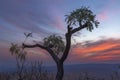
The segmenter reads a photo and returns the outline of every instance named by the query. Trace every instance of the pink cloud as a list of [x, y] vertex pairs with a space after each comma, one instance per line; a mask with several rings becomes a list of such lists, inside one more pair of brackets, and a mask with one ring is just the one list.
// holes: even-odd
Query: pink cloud
[[107, 20], [108, 19], [108, 15], [106, 11], [105, 11], [101, 12], [101, 13], [97, 15], [97, 19], [103, 21]]
[[62, 20], [58, 15], [56, 18], [55, 27], [57, 27], [59, 29], [64, 30], [65, 28], [63, 24]]
[[112, 18], [112, 15], [119, 15], [120, 11], [118, 7], [116, 6], [120, 4], [118, 4], [119, 2], [115, 0], [111, 0], [108, 2], [109, 3], [104, 6], [106, 7], [103, 7], [103, 11], [98, 14], [97, 17], [98, 20], [103, 21], [108, 20], [108, 18]]

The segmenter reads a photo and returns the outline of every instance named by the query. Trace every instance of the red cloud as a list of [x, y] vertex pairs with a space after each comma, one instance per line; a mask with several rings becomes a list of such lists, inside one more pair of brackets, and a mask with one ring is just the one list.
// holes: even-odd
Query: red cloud
[[75, 60], [76, 58], [81, 61], [81, 59], [86, 62], [89, 61], [87, 62], [93, 61], [97, 61], [95, 62], [99, 61], [103, 62], [101, 61], [109, 61], [107, 62], [111, 61], [115, 61], [118, 60], [120, 61], [120, 59], [119, 59], [120, 57], [120, 40], [110, 39], [106, 39], [108, 40], [103, 40], [99, 41], [92, 43], [94, 42], [83, 45], [83, 48], [81, 45], [74, 48], [73, 47], [72, 53], [75, 53], [72, 55], [77, 55], [75, 56], [74, 57]]

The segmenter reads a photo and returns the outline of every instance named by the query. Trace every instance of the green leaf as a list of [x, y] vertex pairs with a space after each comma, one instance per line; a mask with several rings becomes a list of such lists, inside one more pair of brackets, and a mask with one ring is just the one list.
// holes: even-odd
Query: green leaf
[[44, 41], [44, 46], [48, 47], [52, 49], [53, 49], [54, 53], [58, 54], [64, 51], [65, 46], [64, 41], [63, 41], [61, 36], [58, 36], [54, 34], [52, 35], [51, 35], [43, 39]]
[[15, 56], [14, 55], [20, 59], [18, 60], [25, 60], [25, 57], [26, 53], [27, 52], [23, 51], [22, 47], [19, 47], [18, 44], [11, 43], [11, 46], [9, 50], [11, 53], [11, 55]]
[[94, 29], [94, 25], [96, 27], [98, 27], [99, 22], [94, 18], [96, 18], [96, 14], [95, 16], [92, 11], [87, 7], [82, 7], [80, 8], [75, 10], [68, 15], [66, 15], [66, 19], [64, 20], [66, 21], [68, 25], [73, 26], [83, 27], [81, 25], [81, 24], [84, 25], [87, 23], [86, 28], [87, 30], [92, 31]]

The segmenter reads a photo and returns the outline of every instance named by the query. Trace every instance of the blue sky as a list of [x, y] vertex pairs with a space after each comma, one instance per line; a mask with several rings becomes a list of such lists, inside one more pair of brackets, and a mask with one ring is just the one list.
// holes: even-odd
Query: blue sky
[[[119, 44], [120, 36], [119, 37], [120, 31], [120, 5], [119, 7], [120, 0], [71, 0], [0, 0], [0, 65], [7, 65], [7, 63], [14, 62], [14, 60], [9, 51], [10, 44], [11, 42], [18, 43], [22, 43], [25, 37], [23, 34], [25, 32], [32, 32], [34, 37], [33, 36], [33, 40], [40, 40], [40, 41], [45, 37], [49, 35], [54, 33], [55, 34], [64, 35], [66, 31], [66, 28], [65, 15], [70, 13], [70, 12], [83, 6], [89, 7], [96, 15], [96, 19], [98, 19], [100, 23], [99, 27], [92, 32], [90, 32], [85, 29], [79, 32], [82, 33], [77, 36], [78, 37], [73, 37], [76, 41], [75, 47], [77, 45], [76, 49], [72, 49], [74, 54], [71, 53], [66, 63], [85, 63], [94, 62], [93, 58], [84, 58], [80, 57], [85, 55], [82, 54], [93, 55], [92, 53], [81, 52], [77, 51], [77, 49], [81, 49], [81, 45], [77, 43], [84, 43], [85, 46], [87, 41], [89, 45], [90, 44], [92, 48], [93, 48], [97, 47], [92, 47], [94, 44], [101, 42], [102, 45], [106, 41], [110, 44], [104, 44], [107, 46], [111, 46], [113, 42], [117, 42], [113, 44]], [[44, 51], [41, 53], [39, 53], [39, 48], [38, 51], [33, 50], [31, 51], [37, 53], [35, 54], [29, 54], [29, 58], [34, 59], [38, 59], [42, 60], [46, 63], [50, 63], [46, 60], [50, 59], [49, 60], [52, 65], [53, 61], [48, 54], [42, 54]], [[96, 62], [109, 62], [113, 63], [118, 62], [120, 61], [118, 58], [120, 58], [119, 50], [117, 53], [117, 56], [113, 57], [109, 56], [105, 57], [107, 59], [100, 58], [99, 60], [99, 57], [103, 57], [103, 55], [98, 55], [99, 51], [95, 53], [97, 58], [98, 57]], [[118, 51], [118, 45], [111, 47], [110, 48], [114, 49], [116, 53], [116, 47]], [[100, 44], [97, 44], [98, 48], [101, 48]], [[77, 55], [81, 55], [81, 56], [77, 57], [75, 56]], [[106, 49], [110, 50], [109, 47]], [[74, 40], [72, 41], [74, 44]], [[106, 50], [105, 49], [101, 49], [104, 50]], [[37, 56], [40, 55], [40, 57]]]

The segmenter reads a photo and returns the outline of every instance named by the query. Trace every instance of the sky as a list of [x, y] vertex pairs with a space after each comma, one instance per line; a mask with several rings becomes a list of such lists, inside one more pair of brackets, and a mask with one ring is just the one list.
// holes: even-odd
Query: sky
[[[32, 42], [33, 40], [38, 41], [42, 41], [43, 38], [48, 36], [52, 34], [57, 34], [63, 36], [66, 32], [67, 31], [65, 19], [65, 15], [69, 14], [70, 12], [83, 6], [89, 7], [89, 9], [93, 11], [94, 14], [96, 14], [96, 18], [100, 23], [98, 28], [96, 28], [91, 32], [87, 31], [86, 29], [79, 31], [79, 33], [74, 35], [72, 38], [72, 44], [73, 44], [68, 57], [65, 63], [68, 64], [90, 63], [119, 63], [120, 61], [120, 21], [120, 4], [119, 6], [120, 0], [0, 0], [0, 67], [4, 67], [13, 66], [15, 63], [15, 57], [10, 55], [12, 54], [8, 51], [10, 47], [12, 42], [21, 44], [24, 41], [25, 37], [23, 33], [26, 32], [32, 32], [33, 34], [33, 38], [31, 38], [26, 42]], [[34, 48], [36, 49], [30, 49], [28, 50], [29, 54], [27, 54], [27, 59], [28, 61], [39, 60], [48, 65], [51, 65], [55, 63], [47, 52], [39, 48]]]

